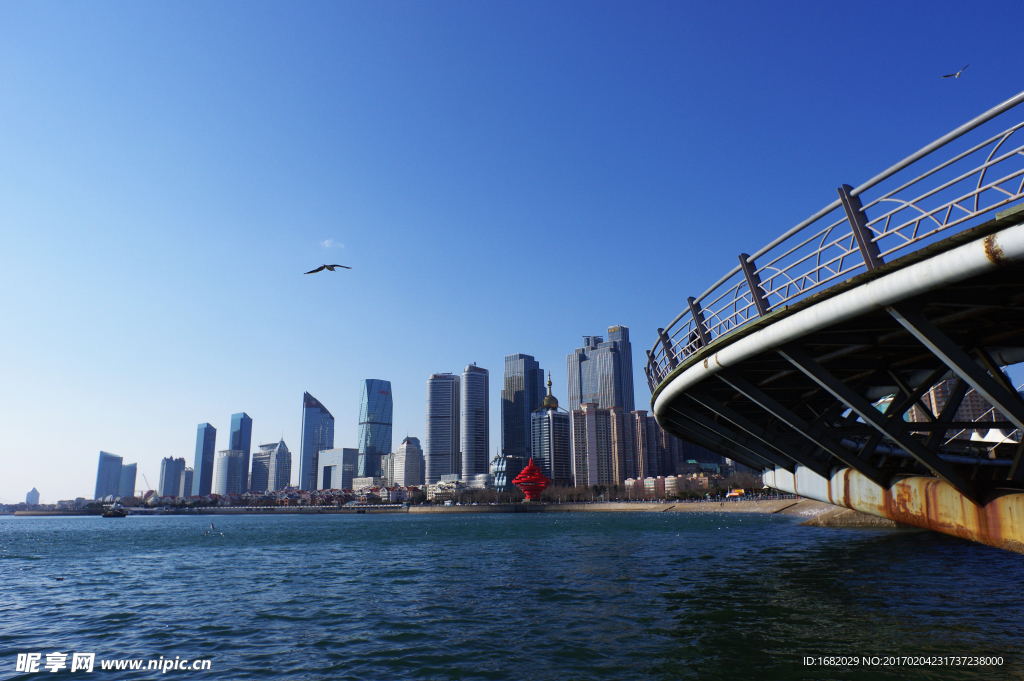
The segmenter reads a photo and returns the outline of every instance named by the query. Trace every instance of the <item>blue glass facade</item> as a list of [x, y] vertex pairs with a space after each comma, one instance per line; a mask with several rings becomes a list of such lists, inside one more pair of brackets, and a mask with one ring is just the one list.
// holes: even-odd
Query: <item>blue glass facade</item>
[[620, 407], [627, 412], [634, 411], [633, 370], [628, 327], [614, 326], [608, 329], [608, 342], [600, 336], [584, 336], [584, 347], [576, 350], [567, 357], [569, 408], [571, 410], [579, 409], [582, 403], [593, 403], [602, 409]]
[[181, 488], [182, 476], [185, 470], [185, 458], [180, 458], [167, 457], [161, 460], [160, 476], [158, 485], [157, 494], [160, 496], [178, 497], [181, 493]]
[[193, 485], [191, 495], [196, 496], [206, 496], [211, 494], [215, 459], [216, 429], [208, 423], [198, 424], [193, 474]]
[[95, 499], [102, 499], [107, 496], [117, 496], [119, 491], [121, 469], [123, 460], [122, 457], [109, 453], [101, 451], [99, 455], [99, 459], [95, 491]]
[[499, 467], [492, 469], [496, 489], [505, 489], [526, 465], [532, 453], [531, 415], [540, 405], [545, 393], [543, 372], [535, 358], [529, 355], [518, 353], [505, 357], [503, 388], [501, 394], [501, 432], [502, 444]]
[[444, 475], [457, 475], [461, 467], [460, 442], [460, 378], [449, 373], [431, 375], [427, 383], [426, 435], [424, 452], [425, 460], [425, 484], [433, 484], [439, 482]]
[[392, 419], [393, 405], [390, 381], [375, 379], [363, 380], [360, 406], [358, 440], [359, 461], [357, 477], [381, 477], [381, 456], [391, 453], [392, 437]]
[[326, 408], [314, 397], [307, 392], [303, 397], [303, 411], [300, 447], [299, 478], [298, 487], [303, 490], [316, 490], [319, 468], [318, 463], [320, 451], [334, 448], [334, 418]]
[[134, 496], [137, 472], [137, 463], [127, 464], [122, 464], [120, 474], [118, 495], [124, 497], [129, 497]]
[[231, 418], [231, 426], [229, 438], [229, 449], [233, 451], [243, 451], [243, 460], [242, 464], [244, 472], [243, 490], [248, 492], [251, 448], [252, 419], [245, 412], [233, 414]]

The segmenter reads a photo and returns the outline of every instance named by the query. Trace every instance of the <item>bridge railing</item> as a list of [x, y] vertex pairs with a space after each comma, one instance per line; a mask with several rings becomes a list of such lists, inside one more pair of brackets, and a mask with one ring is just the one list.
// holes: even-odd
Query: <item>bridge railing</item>
[[[1008, 123], [1006, 113], [1024, 101], [1024, 91], [961, 126], [859, 186], [844, 185], [837, 190], [840, 197], [753, 254], [739, 254], [739, 263], [701, 295], [687, 299], [687, 307], [659, 332], [657, 341], [649, 352], [645, 373], [652, 392], [685, 358], [707, 344], [780, 307], [947, 236], [951, 230], [959, 231], [975, 225], [987, 214], [1024, 197], [1024, 120], [994, 133]], [[990, 135], [936, 161], [941, 150], [975, 129]], [[880, 189], [881, 193], [863, 204], [867, 191]], [[908, 180], [904, 169], [918, 170], [920, 174]]]

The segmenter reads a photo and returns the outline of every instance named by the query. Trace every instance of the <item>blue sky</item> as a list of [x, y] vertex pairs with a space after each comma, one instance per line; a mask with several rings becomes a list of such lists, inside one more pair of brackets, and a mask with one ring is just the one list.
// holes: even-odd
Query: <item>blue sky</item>
[[[245, 410], [253, 419], [253, 444], [283, 438], [297, 452], [303, 390], [321, 399], [337, 418], [337, 446], [355, 446], [361, 378], [392, 380], [395, 436], [424, 436], [425, 381], [432, 372], [459, 372], [472, 361], [491, 371], [491, 451], [500, 446], [499, 395], [504, 355], [527, 352], [552, 371], [557, 395], [565, 397], [565, 357], [586, 336], [620, 323], [632, 329], [637, 406], [650, 403], [641, 367], [655, 332], [737, 260], [834, 199], [839, 183], [858, 184], [931, 140], [1024, 88], [1020, 3], [749, 3], [247, 2], [180, 3], [7, 2], [0, 5], [0, 421], [0, 502], [19, 501], [35, 485], [46, 501], [92, 495], [99, 449], [122, 455], [155, 485], [162, 456], [193, 458], [196, 423], [212, 422], [223, 449], [231, 413]], [[301, 273], [326, 261], [351, 265], [354, 270], [306, 277]], [[959, 80], [939, 78], [971, 62]]]

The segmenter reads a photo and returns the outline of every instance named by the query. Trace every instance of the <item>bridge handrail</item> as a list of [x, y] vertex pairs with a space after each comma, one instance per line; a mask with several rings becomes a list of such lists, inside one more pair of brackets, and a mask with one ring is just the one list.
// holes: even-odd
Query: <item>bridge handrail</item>
[[[737, 264], [697, 298], [688, 299], [688, 306], [658, 332], [658, 338], [649, 352], [645, 371], [652, 393], [685, 356], [752, 320], [824, 286], [850, 277], [858, 270], [875, 267], [897, 252], [905, 252], [944, 231], [962, 225], [1024, 197], [1024, 144], [1012, 148], [1005, 143], [1024, 126], [1022, 121], [972, 146], [862, 205], [860, 196], [924, 158], [1024, 102], [1023, 91], [951, 131], [858, 186], [845, 185], [839, 190], [841, 196], [751, 255], [741, 254]], [[807, 236], [800, 233], [838, 210], [835, 221]], [[920, 184], [917, 196], [902, 195]], [[767, 262], [756, 263], [765, 254], [773, 254]], [[983, 161], [971, 160], [988, 150]]]

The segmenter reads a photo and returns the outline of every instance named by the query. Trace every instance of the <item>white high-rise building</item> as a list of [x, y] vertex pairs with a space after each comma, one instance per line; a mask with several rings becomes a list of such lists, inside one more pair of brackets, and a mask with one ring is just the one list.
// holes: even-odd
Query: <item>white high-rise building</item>
[[460, 441], [460, 381], [459, 377], [449, 373], [431, 375], [427, 383], [427, 391], [425, 459], [425, 483], [430, 484], [439, 482], [444, 475], [460, 475], [461, 464]]
[[217, 495], [238, 494], [245, 492], [245, 488], [248, 481], [248, 476], [245, 467], [246, 452], [239, 450], [223, 450], [218, 452], [215, 461], [212, 493]]
[[393, 484], [401, 487], [420, 486], [424, 485], [424, 458], [419, 439], [414, 437], [406, 437], [402, 442], [397, 451], [393, 456]]
[[462, 375], [461, 388], [461, 480], [468, 482], [479, 476], [489, 474], [489, 372], [474, 363], [466, 367]]

